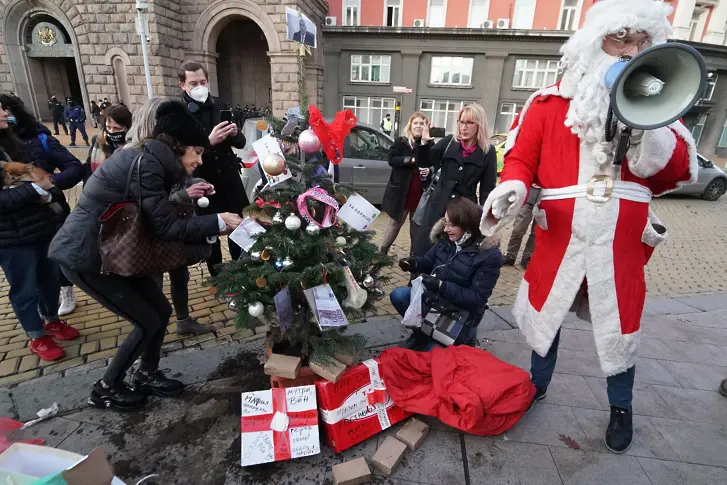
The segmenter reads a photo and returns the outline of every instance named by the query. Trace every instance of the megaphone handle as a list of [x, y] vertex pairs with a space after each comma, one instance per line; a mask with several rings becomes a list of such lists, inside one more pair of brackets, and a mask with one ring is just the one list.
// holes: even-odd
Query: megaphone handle
[[632, 130], [630, 127], [626, 127], [621, 131], [614, 158], [613, 165], [621, 165], [621, 164], [625, 158], [627, 152], [630, 147], [630, 138]]

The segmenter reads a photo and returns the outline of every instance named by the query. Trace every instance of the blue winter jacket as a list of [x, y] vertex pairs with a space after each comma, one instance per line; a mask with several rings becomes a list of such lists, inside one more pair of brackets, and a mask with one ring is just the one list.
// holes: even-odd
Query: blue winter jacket
[[[471, 311], [475, 320], [478, 324], [486, 310], [488, 300], [491, 295], [499, 277], [502, 264], [502, 256], [497, 239], [480, 237], [471, 239], [457, 252], [455, 243], [448, 240], [443, 231], [444, 226], [441, 220], [433, 228], [430, 236], [436, 243], [424, 256], [416, 257], [416, 272], [430, 274], [441, 280], [442, 284], [437, 294], [453, 305]], [[430, 296], [428, 290], [424, 297]]]
[[86, 116], [84, 109], [81, 106], [78, 105], [74, 106], [67, 106], [64, 111], [64, 116], [68, 121], [73, 122], [85, 122]]
[[[35, 130], [26, 130], [19, 134], [26, 146], [30, 157], [28, 161], [32, 162], [50, 174], [53, 183], [59, 190], [66, 190], [72, 188], [83, 179], [83, 166], [77, 157], [71, 153], [53, 136], [48, 128], [39, 122]], [[45, 147], [42, 139], [45, 134]], [[59, 172], [55, 173], [57, 168]]]

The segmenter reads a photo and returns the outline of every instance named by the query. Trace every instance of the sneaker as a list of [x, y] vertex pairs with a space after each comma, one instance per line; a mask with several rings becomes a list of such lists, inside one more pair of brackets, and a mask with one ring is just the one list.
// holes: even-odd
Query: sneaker
[[176, 321], [177, 327], [176, 334], [193, 334], [197, 335], [212, 332], [216, 329], [211, 325], [202, 324], [198, 323], [194, 318], [189, 317], [185, 319]]
[[547, 388], [543, 389], [540, 389], [536, 388], [536, 392], [530, 406], [526, 412], [527, 413], [531, 411], [534, 406], [535, 403], [541, 401], [546, 398], [547, 394]]
[[62, 359], [65, 355], [64, 351], [53, 339], [50, 335], [44, 335], [42, 338], [31, 339], [29, 347], [31, 351], [39, 356], [41, 360], [50, 361], [54, 361]]
[[719, 392], [724, 396], [727, 397], [727, 379], [724, 379], [721, 383]]
[[515, 262], [515, 256], [509, 255], [511, 254], [506, 253], [503, 258], [503, 262], [502, 265], [505, 266], [514, 266]]
[[605, 436], [605, 443], [607, 448], [614, 453], [624, 453], [631, 445], [633, 436], [632, 415], [631, 410], [612, 406], [611, 411], [609, 424]]
[[132, 389], [123, 381], [113, 388], [105, 388], [101, 383], [101, 381], [97, 381], [94, 385], [90, 396], [88, 400], [89, 404], [99, 408], [115, 409], [124, 411], [136, 409], [140, 408], [146, 405], [148, 401], [148, 397], [143, 393]]
[[61, 287], [60, 300], [60, 304], [58, 312], [58, 316], [64, 316], [70, 314], [75, 310], [76, 304], [76, 297], [73, 285], [66, 287]]
[[79, 332], [74, 328], [68, 325], [65, 321], [61, 320], [57, 320], [52, 322], [44, 324], [45, 331], [51, 336], [56, 339], [61, 340], [73, 340], [79, 337]]
[[184, 384], [177, 380], [167, 378], [162, 370], [158, 370], [148, 375], [137, 370], [132, 379], [132, 387], [136, 390], [145, 394], [150, 394], [161, 397], [169, 397], [179, 395], [184, 389]]

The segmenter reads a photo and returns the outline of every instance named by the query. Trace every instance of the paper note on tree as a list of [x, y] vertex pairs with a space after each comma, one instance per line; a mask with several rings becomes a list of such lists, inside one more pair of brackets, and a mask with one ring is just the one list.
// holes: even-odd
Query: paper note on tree
[[354, 193], [337, 213], [337, 218], [343, 221], [354, 229], [360, 231], [366, 231], [381, 212], [377, 209], [362, 196]]

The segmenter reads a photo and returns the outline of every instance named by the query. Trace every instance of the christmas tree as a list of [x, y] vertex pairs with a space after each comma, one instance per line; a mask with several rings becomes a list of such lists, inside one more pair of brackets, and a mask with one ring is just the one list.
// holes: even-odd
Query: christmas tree
[[[312, 309], [311, 289], [327, 284], [341, 306], [348, 322], [364, 317], [384, 295], [381, 286], [389, 279], [379, 271], [392, 263], [392, 259], [381, 253], [371, 241], [374, 232], [356, 230], [335, 218], [335, 213], [354, 193], [353, 187], [333, 182], [329, 163], [339, 163], [343, 149], [343, 139], [357, 121], [351, 111], [339, 113], [334, 122], [328, 125], [314, 106], [308, 107], [305, 85], [305, 59], [300, 55], [300, 115], [283, 118], [268, 117], [267, 122], [272, 136], [278, 141], [282, 154], [268, 153], [259, 160], [269, 183], [256, 195], [244, 215], [256, 221], [266, 230], [256, 235], [247, 255], [223, 265], [220, 273], [211, 281], [219, 293], [227, 297], [231, 308], [236, 312], [238, 325], [244, 328], [253, 328], [266, 324], [271, 327], [267, 340], [276, 353], [295, 355], [324, 364], [336, 355], [360, 353], [365, 342], [362, 337], [346, 331], [346, 326], [331, 328], [319, 326], [319, 314]], [[275, 175], [291, 176], [276, 184]]]

